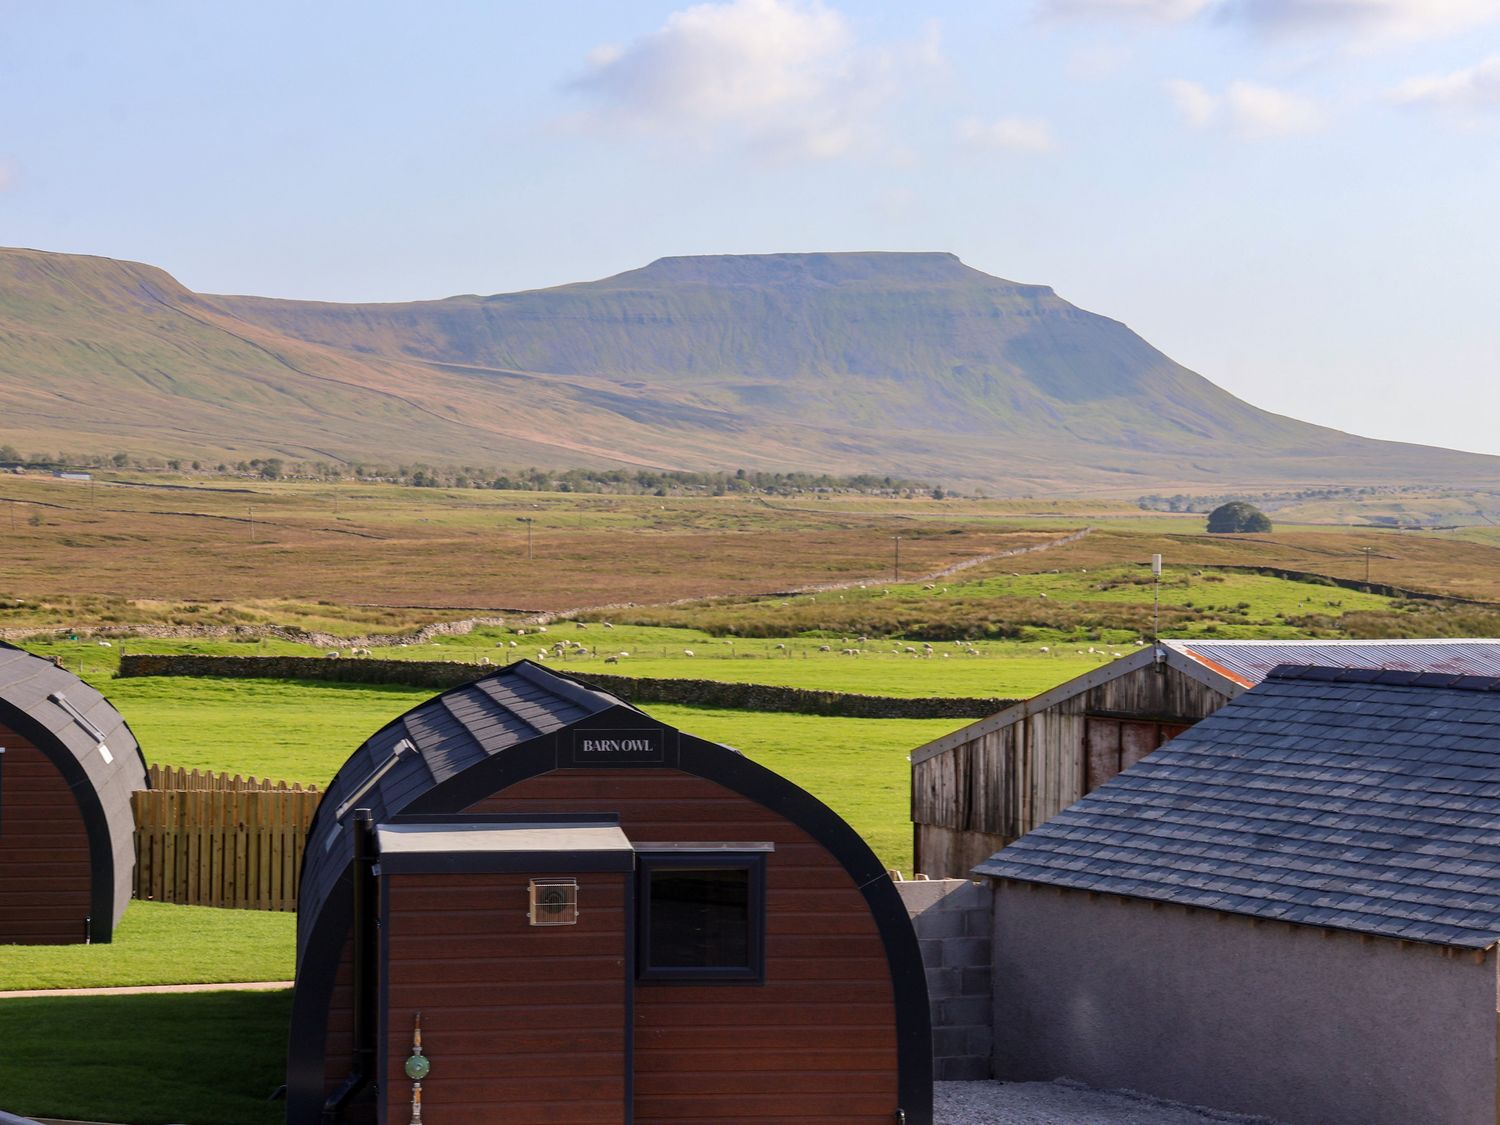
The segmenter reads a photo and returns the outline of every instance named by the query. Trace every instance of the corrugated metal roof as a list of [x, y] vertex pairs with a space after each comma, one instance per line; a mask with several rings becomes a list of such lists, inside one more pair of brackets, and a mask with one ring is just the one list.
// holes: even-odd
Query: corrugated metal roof
[[1438, 672], [1450, 675], [1500, 676], [1500, 639], [1464, 639], [1444, 640], [1418, 639], [1410, 640], [1252, 640], [1235, 641], [1171, 640], [1162, 644], [1248, 686], [1261, 682], [1273, 668], [1283, 664]]
[[1455, 677], [1426, 672], [1308, 667], [1275, 669], [1263, 682], [977, 867], [980, 874], [1207, 908], [1264, 918], [1468, 948], [1487, 948], [1500, 938], [1500, 677]]

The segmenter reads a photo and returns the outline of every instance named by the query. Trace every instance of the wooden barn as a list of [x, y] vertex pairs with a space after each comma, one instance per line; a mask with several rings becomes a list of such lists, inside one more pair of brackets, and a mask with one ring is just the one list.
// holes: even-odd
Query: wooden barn
[[911, 754], [915, 870], [934, 878], [966, 878], [978, 863], [1053, 816], [1266, 677], [1281, 664], [1439, 672], [1451, 675], [1500, 675], [1500, 640], [1269, 641], [1165, 641], [1138, 651], [916, 749]]
[[64, 669], [0, 641], [0, 944], [108, 943], [131, 895], [134, 854], [132, 792], [148, 787], [144, 758], [126, 722], [101, 694]]
[[732, 750], [679, 731], [584, 683], [523, 661], [429, 700], [372, 736], [333, 778], [309, 832], [298, 920], [298, 966], [288, 1067], [288, 1125], [340, 1120], [408, 1125], [419, 1103], [432, 1121], [585, 1123], [694, 1121], [931, 1122], [932, 1043], [925, 976], [911, 922], [894, 884], [862, 839], [816, 798]]

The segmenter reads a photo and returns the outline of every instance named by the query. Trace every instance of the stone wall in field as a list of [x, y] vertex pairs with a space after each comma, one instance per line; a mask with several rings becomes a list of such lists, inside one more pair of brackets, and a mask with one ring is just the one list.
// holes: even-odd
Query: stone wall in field
[[[693, 679], [645, 678], [589, 673], [579, 676], [586, 682], [634, 703], [665, 703], [740, 710], [799, 713], [854, 718], [981, 718], [1007, 707], [1016, 700], [963, 698], [900, 698]], [[373, 684], [396, 684], [441, 690], [477, 679], [495, 668], [471, 663], [360, 658], [255, 656], [129, 655], [121, 656], [119, 676], [205, 676], [311, 680]]]

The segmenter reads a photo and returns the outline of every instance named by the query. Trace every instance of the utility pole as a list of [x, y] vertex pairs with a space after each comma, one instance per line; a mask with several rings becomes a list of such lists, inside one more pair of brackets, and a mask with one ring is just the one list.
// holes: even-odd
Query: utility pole
[[1370, 583], [1371, 573], [1370, 569], [1371, 563], [1371, 555], [1374, 548], [1366, 546], [1361, 548], [1364, 555], [1365, 565], [1365, 573], [1364, 580], [1367, 587]]
[[532, 561], [533, 556], [532, 547], [532, 526], [535, 521], [534, 517], [516, 517], [518, 522], [522, 522], [526, 525], [527, 533], [527, 558], [528, 562]]
[[247, 508], [248, 515], [249, 527], [249, 536], [251, 544], [255, 542], [255, 531], [254, 524], [253, 505]]
[[896, 535], [891, 537], [894, 545], [893, 572], [893, 581], [899, 581], [900, 547], [902, 536]]

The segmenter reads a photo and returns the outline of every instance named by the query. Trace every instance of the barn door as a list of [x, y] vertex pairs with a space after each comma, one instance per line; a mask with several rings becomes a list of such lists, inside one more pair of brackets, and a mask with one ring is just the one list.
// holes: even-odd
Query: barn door
[[1143, 758], [1165, 742], [1186, 730], [1191, 724], [1169, 722], [1132, 720], [1089, 715], [1086, 719], [1085, 744], [1085, 792], [1091, 791]]

